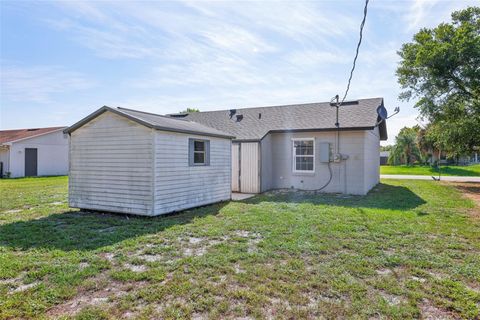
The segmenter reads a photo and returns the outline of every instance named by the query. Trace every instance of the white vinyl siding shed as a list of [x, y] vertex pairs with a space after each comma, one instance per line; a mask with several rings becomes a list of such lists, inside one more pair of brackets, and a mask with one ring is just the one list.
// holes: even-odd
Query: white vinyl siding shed
[[[166, 131], [147, 126], [125, 111], [105, 107], [67, 130], [70, 134], [70, 160], [69, 203], [71, 207], [84, 209], [150, 216], [154, 216], [231, 199], [231, 170], [231, 140], [229, 136], [193, 134], [184, 132]], [[193, 166], [189, 163], [189, 142], [192, 138], [207, 141], [209, 145], [209, 165]], [[182, 120], [172, 120], [180, 123], [180, 127], [192, 124]]]

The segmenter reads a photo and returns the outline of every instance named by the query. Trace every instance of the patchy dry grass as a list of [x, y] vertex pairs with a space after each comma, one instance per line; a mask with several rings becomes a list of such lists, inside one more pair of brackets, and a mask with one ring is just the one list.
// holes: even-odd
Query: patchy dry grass
[[480, 219], [470, 213], [479, 211], [471, 199], [464, 198], [454, 187], [429, 181], [387, 180], [365, 197], [350, 197], [309, 193], [272, 192], [241, 202], [222, 203], [166, 217], [142, 218], [70, 210], [66, 204], [66, 177], [0, 181], [0, 318], [76, 318], [80, 319], [143, 318], [379, 318], [401, 319], [406, 318], [479, 318], [480, 303]]

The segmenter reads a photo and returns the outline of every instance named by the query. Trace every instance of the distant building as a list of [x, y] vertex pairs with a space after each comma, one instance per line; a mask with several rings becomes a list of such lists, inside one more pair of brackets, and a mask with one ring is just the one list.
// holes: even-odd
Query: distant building
[[68, 135], [63, 133], [64, 127], [50, 127], [48, 128], [40, 128], [9, 130], [4, 130], [0, 131], [0, 177], [14, 177], [35, 176], [58, 175], [67, 175], [69, 163], [68, 160]]
[[380, 165], [387, 165], [388, 163], [388, 159], [390, 151], [380, 151]]
[[448, 158], [446, 152], [436, 150], [431, 153], [431, 157], [429, 157], [428, 162], [431, 164], [437, 163], [437, 162], [443, 165], [455, 164], [458, 165], [471, 165], [480, 163], [480, 154], [477, 152], [472, 153], [469, 155], [462, 156], [457, 158]]

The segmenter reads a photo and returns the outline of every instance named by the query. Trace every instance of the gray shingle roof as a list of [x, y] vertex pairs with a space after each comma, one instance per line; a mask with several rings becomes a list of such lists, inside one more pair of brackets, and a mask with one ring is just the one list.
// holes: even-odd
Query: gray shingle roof
[[[315, 103], [236, 109], [236, 114], [230, 119], [230, 110], [199, 112], [190, 113], [181, 118], [200, 123], [235, 136], [237, 140], [260, 140], [269, 132], [323, 130], [336, 130], [335, 124], [336, 110], [327, 102]], [[370, 99], [361, 99], [356, 103], [347, 103], [339, 109], [339, 122], [341, 130], [360, 130], [373, 129], [378, 120], [377, 108], [383, 105], [383, 98], [374, 98]], [[386, 141], [387, 137], [385, 120], [379, 126], [381, 139]], [[237, 115], [243, 115], [243, 120], [237, 121]], [[175, 117], [182, 116], [179, 114], [169, 115]]]
[[170, 117], [124, 108], [112, 108], [104, 106], [88, 116], [63, 131], [69, 133], [77, 129], [96, 117], [105, 112], [108, 111], [124, 116], [131, 120], [146, 126], [159, 130], [184, 133], [229, 138], [234, 138], [232, 135], [202, 124], [190, 121], [186, 119], [177, 119]]

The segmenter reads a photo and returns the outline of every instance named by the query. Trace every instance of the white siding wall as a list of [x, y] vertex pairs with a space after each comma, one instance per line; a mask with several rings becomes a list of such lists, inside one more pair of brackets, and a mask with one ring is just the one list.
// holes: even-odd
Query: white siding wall
[[52, 175], [64, 175], [68, 174], [68, 137], [66, 137], [61, 130], [58, 131], [27, 139], [12, 143], [10, 151], [10, 163], [9, 168], [12, 177], [23, 177], [25, 174], [25, 148], [37, 148], [37, 154], [38, 176]]
[[240, 168], [240, 158], [239, 160], [240, 152], [240, 144], [238, 143], [233, 143], [232, 146], [231, 160], [232, 166], [232, 191], [235, 192], [240, 192], [239, 180]]
[[[155, 166], [155, 214], [162, 214], [231, 199], [231, 140], [202, 136], [198, 136], [158, 131], [155, 138], [156, 142]], [[188, 156], [189, 148], [189, 138], [205, 139], [210, 141], [210, 166], [189, 166]]]
[[379, 170], [380, 160], [380, 140], [378, 128], [374, 128], [376, 129], [369, 131], [365, 131], [365, 144], [364, 148], [365, 156], [364, 154], [365, 159], [364, 163], [365, 171], [365, 193], [366, 193], [377, 184], [379, 183], [380, 174]]
[[260, 144], [261, 148], [261, 192], [264, 192], [272, 188], [272, 139], [271, 134], [267, 134], [262, 140]]
[[240, 148], [240, 188], [242, 193], [260, 193], [260, 149], [259, 151], [260, 146], [258, 142], [242, 142]]
[[[319, 144], [322, 142], [327, 142], [331, 144], [333, 150], [335, 139], [335, 132], [304, 132], [300, 133], [276, 133], [272, 134], [271, 143], [271, 160], [272, 166], [271, 189], [284, 188], [291, 188], [312, 190], [320, 188], [328, 181], [329, 175], [328, 167], [326, 163], [320, 163], [319, 158]], [[366, 195], [364, 176], [364, 159], [365, 135], [364, 131], [346, 131], [340, 133], [340, 153], [348, 155], [349, 159], [340, 163], [331, 163], [331, 168], [333, 173], [333, 177], [331, 183], [322, 191]], [[293, 173], [293, 161], [292, 138], [315, 138], [315, 173]]]
[[0, 162], [4, 163], [3, 164], [3, 174], [5, 175], [6, 172], [9, 172], [9, 160], [10, 156], [9, 149], [8, 147], [0, 147]]
[[150, 129], [110, 112], [106, 112], [75, 131], [71, 133], [69, 195], [69, 203], [71, 207], [146, 215], [153, 215], [153, 188], [154, 130]]

